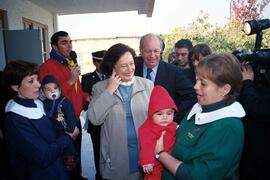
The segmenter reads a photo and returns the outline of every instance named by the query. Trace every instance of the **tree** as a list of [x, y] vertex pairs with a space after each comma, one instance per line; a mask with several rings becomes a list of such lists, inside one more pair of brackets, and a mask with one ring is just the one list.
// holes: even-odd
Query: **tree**
[[170, 34], [164, 35], [164, 40], [166, 45], [164, 55], [165, 59], [169, 56], [167, 55], [173, 51], [174, 51], [174, 44], [179, 40], [183, 38], [191, 40], [193, 44], [201, 43], [203, 42], [207, 43], [209, 42], [208, 40], [209, 32], [214, 28], [213, 25], [211, 25], [208, 14], [201, 11], [199, 16], [194, 19], [191, 24], [190, 23], [187, 27], [183, 27], [175, 28]]
[[270, 0], [231, 0], [231, 5], [232, 17], [233, 15], [235, 19], [240, 20], [244, 20], [259, 19], [261, 18], [261, 14], [267, 5], [269, 4]]
[[[184, 27], [179, 27], [174, 29], [171, 33], [162, 35], [162, 37], [166, 45], [165, 50], [163, 54], [164, 59], [167, 60], [168, 54], [174, 51], [174, 45], [179, 39], [184, 38], [190, 39], [194, 45], [201, 43], [206, 43], [212, 48], [213, 52], [219, 53], [220, 52], [227, 52], [229, 53], [238, 48], [244, 48], [242, 49], [253, 50], [254, 48], [256, 35], [247, 36], [243, 31], [243, 20], [239, 20], [234, 17], [229, 18], [227, 23], [223, 26], [211, 25], [209, 17], [207, 13], [201, 12], [202, 13], [191, 22], [191, 23]], [[262, 48], [270, 48], [270, 28], [263, 31], [265, 32], [263, 34]]]

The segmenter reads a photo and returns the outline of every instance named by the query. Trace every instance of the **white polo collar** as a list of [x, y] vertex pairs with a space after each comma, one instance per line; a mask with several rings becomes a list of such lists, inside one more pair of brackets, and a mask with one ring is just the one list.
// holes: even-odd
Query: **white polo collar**
[[239, 102], [235, 102], [230, 105], [219, 109], [214, 111], [208, 112], [202, 112], [202, 106], [197, 103], [193, 106], [190, 112], [187, 117], [187, 120], [190, 120], [193, 115], [195, 114], [195, 124], [197, 125], [201, 125], [215, 121], [225, 118], [230, 117], [234, 117], [241, 118], [245, 116], [246, 114], [242, 106]]
[[12, 112], [14, 113], [30, 119], [39, 119], [46, 114], [45, 113], [43, 106], [43, 103], [39, 100], [34, 100], [34, 103], [38, 106], [36, 107], [27, 107], [19, 104], [12, 99], [7, 103], [7, 104], [5, 108], [5, 112]]

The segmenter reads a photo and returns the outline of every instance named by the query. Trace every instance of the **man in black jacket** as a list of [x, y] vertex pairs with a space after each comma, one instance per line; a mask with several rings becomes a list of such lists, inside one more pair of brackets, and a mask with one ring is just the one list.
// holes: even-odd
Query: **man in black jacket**
[[[92, 88], [94, 84], [100, 81], [105, 79], [105, 75], [103, 74], [102, 73], [100, 69], [100, 65], [106, 52], [105, 50], [100, 50], [102, 51], [93, 52], [92, 55], [93, 64], [95, 65], [96, 69], [95, 71], [82, 75], [82, 88], [84, 92], [88, 92], [92, 97]], [[99, 165], [100, 142], [100, 131], [101, 127], [99, 126], [94, 126], [87, 118], [88, 124], [87, 132], [90, 133], [92, 141], [94, 154], [94, 158], [96, 170], [96, 180], [100, 180], [102, 179], [100, 174]]]
[[187, 80], [185, 73], [175, 66], [165, 62], [161, 60], [160, 52], [161, 54], [162, 45], [159, 37], [153, 34], [146, 34], [141, 38], [140, 43], [140, 49], [141, 57], [138, 57], [135, 61], [136, 67], [135, 71], [135, 75], [147, 78], [154, 82], [155, 85], [160, 85], [164, 87], [168, 91], [170, 95], [178, 106], [179, 111], [176, 115], [175, 120], [178, 124], [179, 123], [192, 106], [197, 100], [193, 86], [190, 81]]
[[92, 53], [92, 57], [93, 63], [96, 68], [95, 71], [87, 73], [87, 74], [82, 75], [82, 87], [84, 92], [88, 92], [91, 96], [92, 94], [92, 88], [94, 84], [102, 80], [104, 80], [105, 76], [101, 71], [100, 69], [100, 65], [106, 52], [105, 50], [100, 50], [102, 51], [97, 51]]
[[[254, 75], [253, 71], [251, 67], [243, 67], [243, 85], [239, 101], [243, 106], [246, 112], [246, 116], [243, 120], [244, 127], [245, 133], [245, 140], [243, 152], [239, 170], [240, 170], [240, 180], [262, 180], [269, 179], [270, 159], [270, 144], [269, 142], [270, 136], [270, 75], [269, 68], [267, 69], [265, 74]], [[257, 79], [264, 79], [262, 84], [262, 80], [258, 85]]]

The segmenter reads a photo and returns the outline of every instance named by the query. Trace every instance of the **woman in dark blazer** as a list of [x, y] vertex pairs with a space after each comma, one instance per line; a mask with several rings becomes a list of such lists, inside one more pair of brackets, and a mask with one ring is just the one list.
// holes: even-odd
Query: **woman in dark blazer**
[[44, 111], [42, 102], [38, 100], [40, 84], [38, 80], [38, 70], [36, 64], [24, 61], [12, 61], [4, 68], [4, 75], [6, 86], [14, 94], [13, 98], [7, 104], [5, 109], [6, 113], [5, 123], [4, 127], [7, 146], [8, 157], [12, 167], [16, 179], [23, 180], [64, 180], [69, 179], [65, 169], [62, 157], [63, 149], [72, 143], [71, 138], [68, 134], [63, 134], [57, 138], [52, 125], [51, 120], [46, 117]]

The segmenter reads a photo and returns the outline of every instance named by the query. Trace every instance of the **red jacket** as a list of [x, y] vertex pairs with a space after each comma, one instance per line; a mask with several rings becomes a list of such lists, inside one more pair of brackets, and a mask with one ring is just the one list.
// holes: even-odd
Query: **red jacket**
[[163, 130], [167, 131], [166, 132], [164, 136], [164, 149], [165, 151], [170, 153], [175, 142], [175, 135], [177, 127], [177, 123], [173, 122], [171, 123], [167, 126], [161, 126], [153, 123], [150, 121], [154, 121], [151, 119], [147, 119], [143, 125], [139, 128], [139, 132], [140, 150], [140, 163], [141, 165], [150, 164], [158, 164], [159, 162], [153, 157], [155, 156], [154, 152], [157, 139], [159, 139]]
[[[49, 59], [43, 63], [40, 68], [39, 74], [40, 82], [47, 75], [53, 75], [58, 81], [59, 82], [64, 95], [65, 96], [72, 102], [76, 115], [79, 121], [79, 118], [80, 114], [83, 109], [83, 104], [87, 102], [83, 101], [89, 96], [88, 94], [83, 92], [82, 89], [81, 84], [79, 80], [75, 83], [72, 85], [68, 85], [68, 81], [70, 77], [70, 70], [68, 66], [64, 64], [62, 64], [57, 61], [53, 59]], [[75, 85], [76, 86], [78, 87], [76, 89]]]

